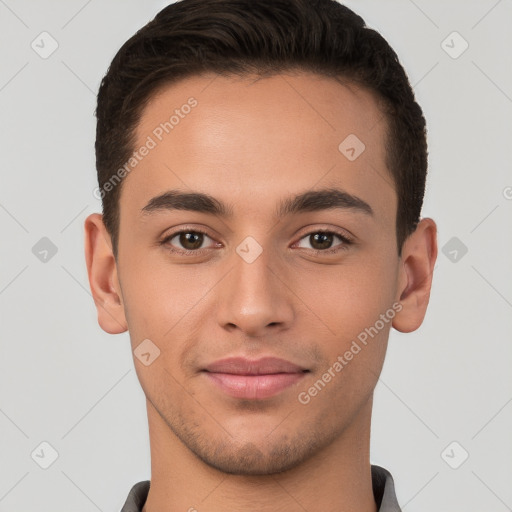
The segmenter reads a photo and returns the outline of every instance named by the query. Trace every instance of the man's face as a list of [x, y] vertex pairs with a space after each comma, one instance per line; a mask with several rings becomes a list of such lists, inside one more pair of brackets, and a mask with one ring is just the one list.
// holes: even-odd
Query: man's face
[[[325, 449], [349, 429], [369, 427], [372, 393], [383, 363], [391, 320], [389, 310], [399, 298], [399, 266], [395, 229], [397, 198], [385, 160], [385, 123], [373, 95], [355, 86], [346, 87], [333, 80], [306, 73], [279, 75], [259, 80], [208, 76], [190, 78], [164, 89], [146, 106], [137, 129], [137, 149], [151, 138], [156, 144], [125, 179], [120, 200], [118, 279], [133, 350], [148, 338], [161, 352], [148, 367], [135, 359], [138, 377], [148, 400], [150, 428], [161, 430], [159, 435], [174, 435], [204, 462], [229, 473], [267, 474], [293, 467]], [[181, 194], [206, 194], [215, 201], [182, 199], [151, 200], [171, 191]], [[249, 364], [269, 356], [290, 362], [290, 366]], [[232, 357], [247, 359], [246, 369], [231, 362], [215, 367], [216, 362]], [[157, 128], [174, 114], [180, 117], [169, 133]], [[339, 194], [315, 199], [311, 192], [339, 190]], [[192, 96], [198, 103], [191, 108], [182, 108]], [[349, 203], [343, 193], [359, 198]], [[362, 333], [367, 332], [367, 344], [360, 342]], [[378, 321], [388, 310], [387, 321]], [[308, 193], [300, 202], [293, 198]]]

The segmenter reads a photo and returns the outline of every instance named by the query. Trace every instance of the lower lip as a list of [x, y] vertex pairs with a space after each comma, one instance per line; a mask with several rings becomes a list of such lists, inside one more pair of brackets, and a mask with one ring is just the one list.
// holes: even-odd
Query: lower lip
[[273, 396], [296, 383], [304, 377], [305, 373], [287, 373], [256, 375], [240, 375], [221, 373], [205, 372], [208, 378], [223, 391], [227, 394], [233, 397], [254, 400], [265, 399]]

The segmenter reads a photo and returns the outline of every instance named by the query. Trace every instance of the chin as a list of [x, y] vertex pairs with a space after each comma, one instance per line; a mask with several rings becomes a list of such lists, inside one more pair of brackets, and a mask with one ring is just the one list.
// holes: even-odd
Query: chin
[[298, 431], [294, 436], [288, 433], [280, 436], [273, 435], [273, 440], [267, 436], [260, 438], [258, 442], [224, 437], [220, 439], [195, 432], [180, 432], [180, 439], [203, 463], [224, 473], [236, 475], [255, 476], [270, 475], [285, 472], [303, 464], [332, 442], [332, 436], [320, 436], [311, 430], [307, 433]]
[[303, 454], [296, 453], [287, 446], [283, 446], [278, 450], [272, 450], [271, 453], [265, 453], [256, 445], [252, 443], [248, 443], [242, 447], [235, 449], [225, 446], [220, 449], [216, 449], [213, 453], [207, 453], [197, 454], [204, 463], [224, 473], [245, 476], [257, 476], [277, 474], [294, 468], [303, 461]]

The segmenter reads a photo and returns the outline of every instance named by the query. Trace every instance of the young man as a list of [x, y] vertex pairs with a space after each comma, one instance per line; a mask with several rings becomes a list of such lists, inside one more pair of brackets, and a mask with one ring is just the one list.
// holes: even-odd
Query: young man
[[183, 0], [164, 9], [120, 49], [102, 82], [98, 97], [96, 155], [102, 213], [86, 218], [86, 261], [100, 326], [111, 334], [129, 331], [137, 374], [146, 397], [151, 450], [151, 480], [135, 484], [128, 497], [123, 512], [202, 511], [286, 511], [388, 512], [400, 510], [389, 471], [370, 464], [369, 447], [373, 392], [383, 365], [390, 328], [407, 333], [420, 327], [426, 311], [437, 252], [436, 224], [429, 218], [420, 219], [427, 165], [424, 117], [395, 53], [378, 33], [365, 27], [362, 18], [332, 0]]

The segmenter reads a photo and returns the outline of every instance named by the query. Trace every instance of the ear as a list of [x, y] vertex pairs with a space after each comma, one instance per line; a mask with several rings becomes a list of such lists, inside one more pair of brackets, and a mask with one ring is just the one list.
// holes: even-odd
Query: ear
[[437, 228], [435, 222], [429, 218], [424, 218], [418, 224], [416, 229], [406, 240], [403, 245], [400, 261], [398, 295], [396, 299], [401, 303], [402, 309], [395, 315], [392, 324], [395, 329], [401, 332], [411, 332], [419, 328], [424, 319], [430, 296], [434, 267], [438, 253], [437, 240]]
[[112, 251], [111, 238], [104, 225], [102, 215], [97, 213], [88, 216], [85, 222], [85, 254], [89, 283], [98, 314], [98, 323], [103, 330], [111, 334], [118, 334], [126, 331], [127, 327], [120, 286], [117, 275], [117, 264]]

